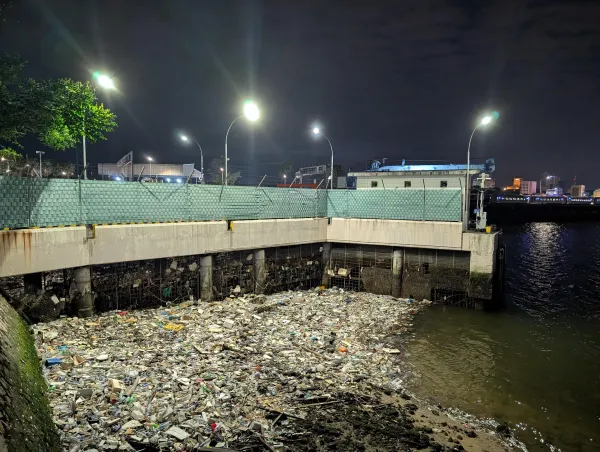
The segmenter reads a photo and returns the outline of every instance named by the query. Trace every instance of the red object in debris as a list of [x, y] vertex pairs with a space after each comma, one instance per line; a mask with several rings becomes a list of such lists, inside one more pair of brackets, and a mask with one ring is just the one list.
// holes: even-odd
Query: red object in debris
[[211, 431], [215, 431], [216, 427], [217, 429], [217, 425], [216, 423], [212, 423], [211, 426]]
[[127, 311], [121, 311], [117, 313], [119, 314], [118, 315], [122, 316], [123, 317], [127, 315]]

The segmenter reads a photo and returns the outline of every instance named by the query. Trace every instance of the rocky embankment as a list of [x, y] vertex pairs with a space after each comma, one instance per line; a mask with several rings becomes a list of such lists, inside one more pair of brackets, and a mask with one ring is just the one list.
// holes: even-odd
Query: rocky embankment
[[448, 450], [501, 451], [510, 448], [498, 433], [449, 418], [446, 410], [417, 402], [405, 390], [407, 366], [400, 339], [409, 333], [413, 318], [429, 304], [364, 293], [349, 293], [336, 289], [316, 291], [288, 292], [267, 296], [248, 296], [210, 304], [188, 302], [166, 308], [128, 312], [114, 311], [89, 319], [66, 318], [34, 326], [37, 348], [44, 361], [54, 419], [61, 432], [63, 448], [70, 451], [113, 450], [216, 450], [318, 450]]

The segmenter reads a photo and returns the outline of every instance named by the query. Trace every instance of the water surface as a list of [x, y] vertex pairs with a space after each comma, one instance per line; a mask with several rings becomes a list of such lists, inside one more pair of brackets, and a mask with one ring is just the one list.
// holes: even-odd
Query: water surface
[[416, 335], [409, 348], [416, 374], [415, 391], [432, 397], [445, 405], [455, 406], [477, 415], [506, 421], [518, 430], [517, 436], [532, 450], [548, 450], [548, 442], [563, 451], [600, 451], [600, 223], [561, 225], [550, 223], [535, 223], [512, 229], [505, 229], [504, 236], [507, 247], [506, 307], [498, 312], [487, 312], [440, 306], [433, 307], [417, 318]]

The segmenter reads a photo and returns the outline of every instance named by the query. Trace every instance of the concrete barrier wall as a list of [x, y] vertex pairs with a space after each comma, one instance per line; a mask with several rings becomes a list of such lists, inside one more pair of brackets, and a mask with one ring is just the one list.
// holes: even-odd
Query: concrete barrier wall
[[333, 243], [355, 243], [369, 245], [381, 245], [401, 247], [431, 248], [436, 249], [460, 250], [462, 246], [462, 223], [448, 222], [433, 222], [389, 220], [332, 218], [331, 223], [328, 227], [327, 240]]
[[12, 307], [0, 295], [0, 451], [46, 451], [51, 452], [60, 450], [59, 437], [54, 425], [47, 397], [47, 386], [40, 370], [40, 364], [33, 341], [27, 327]]
[[486, 272], [493, 268], [495, 244], [494, 234], [462, 233], [460, 223], [450, 222], [431, 222], [396, 220], [356, 219], [332, 218], [329, 223], [326, 218], [293, 219], [199, 222], [159, 224], [144, 224], [97, 226], [93, 238], [89, 238], [85, 227], [78, 227], [0, 231], [0, 277], [18, 275], [92, 265], [190, 255], [198, 255], [249, 249], [257, 249], [323, 242], [471, 251], [474, 257], [471, 271]]

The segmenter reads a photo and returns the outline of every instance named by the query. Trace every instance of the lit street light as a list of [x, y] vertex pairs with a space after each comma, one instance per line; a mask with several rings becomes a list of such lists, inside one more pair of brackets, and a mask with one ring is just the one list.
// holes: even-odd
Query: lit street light
[[221, 167], [220, 169], [222, 177], [222, 185], [224, 184], [223, 180], [224, 176], [224, 168]]
[[313, 135], [317, 137], [322, 136], [328, 141], [331, 151], [331, 163], [330, 174], [329, 178], [331, 181], [331, 189], [333, 189], [333, 167], [334, 159], [333, 148], [331, 142], [328, 137], [324, 134], [322, 132], [319, 127], [315, 127], [312, 129]]
[[467, 154], [467, 162], [465, 180], [464, 199], [463, 222], [463, 229], [465, 232], [468, 228], [469, 217], [470, 191], [470, 150], [472, 139], [475, 133], [480, 127], [484, 127], [490, 124], [493, 120], [498, 119], [500, 113], [496, 112], [492, 112], [492, 113], [481, 118], [480, 122], [474, 128], [469, 140]]
[[179, 177], [176, 181], [177, 183], [181, 183], [182, 181], [181, 177], [180, 179]]
[[[203, 156], [203, 152], [201, 147], [198, 141], [194, 139], [193, 141], [195, 142], [200, 150], [201, 158], [201, 169], [200, 173], [201, 173], [200, 177], [201, 183], [204, 183], [204, 177]], [[192, 141], [188, 136], [184, 135], [180, 135], [180, 138], [183, 142], [188, 143]]]
[[39, 177], [42, 178], [42, 156], [46, 153], [43, 151], [36, 151], [36, 154], [39, 154]]
[[244, 103], [243, 114], [235, 118], [231, 123], [226, 133], [225, 140], [225, 185], [227, 185], [228, 167], [228, 135], [234, 123], [239, 119], [245, 116], [249, 121], [254, 122], [258, 120], [260, 116], [260, 113], [258, 107], [253, 101], [247, 101]]
[[[97, 81], [98, 85], [103, 88], [108, 90], [112, 90], [116, 89], [113, 79], [108, 75], [97, 72], [93, 74], [93, 78]], [[86, 146], [85, 123], [85, 117], [87, 113], [85, 110], [83, 113], [83, 127], [84, 131], [82, 139], [83, 157], [84, 175], [84, 179], [87, 179], [87, 157]]]
[[153, 158], [149, 156], [147, 156], [147, 160], [151, 163], [149, 163], [149, 168], [150, 178], [152, 181], [152, 166]]

